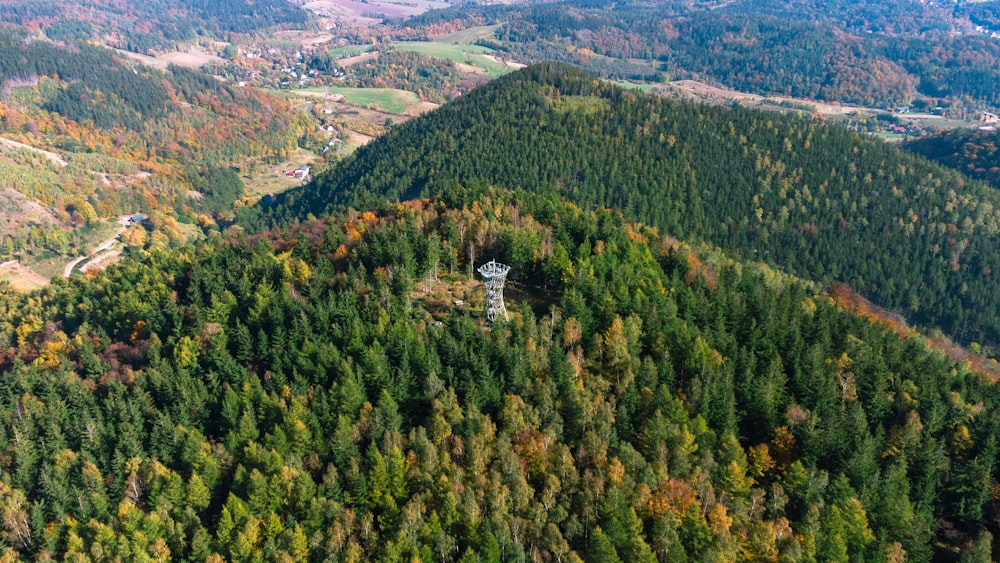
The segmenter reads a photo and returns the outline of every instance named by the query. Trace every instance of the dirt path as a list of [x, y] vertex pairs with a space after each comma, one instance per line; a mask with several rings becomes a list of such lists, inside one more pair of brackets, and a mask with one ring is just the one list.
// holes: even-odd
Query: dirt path
[[70, 262], [65, 266], [63, 275], [66, 279], [70, 277], [74, 268], [83, 261], [93, 257], [112, 246], [121, 234], [122, 234], [126, 231], [127, 227], [122, 226], [115, 235], [103, 242], [89, 254], [77, 258]]
[[29, 150], [41, 154], [46, 157], [54, 163], [61, 167], [66, 167], [69, 163], [58, 154], [40, 149], [6, 138], [0, 137], [0, 142], [9, 146]]
[[527, 65], [521, 63], [510, 61], [504, 61], [500, 60], [497, 56], [488, 54], [482, 54], [483, 57], [491, 60], [495, 62], [503, 64], [510, 68], [514, 69], [518, 69], [526, 67]]
[[112, 261], [120, 256], [122, 253], [122, 249], [115, 249], [108, 252], [95, 256], [80, 267], [80, 272], [84, 273], [96, 270], [104, 269], [102, 265], [106, 262]]

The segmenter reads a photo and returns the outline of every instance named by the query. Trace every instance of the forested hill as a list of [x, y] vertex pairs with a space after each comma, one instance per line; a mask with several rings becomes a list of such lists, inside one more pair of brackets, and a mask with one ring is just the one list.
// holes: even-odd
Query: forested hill
[[[97, 275], [56, 282], [30, 297], [0, 290], [0, 441], [0, 554], [5, 560], [390, 561], [872, 561], [989, 560], [1000, 508], [995, 497], [1000, 388], [929, 348], [923, 339], [888, 330], [887, 324], [849, 313], [808, 285], [758, 263], [735, 263], [712, 251], [692, 248], [608, 210], [589, 212], [551, 197], [485, 190], [474, 198], [454, 188], [440, 198], [302, 224], [292, 232], [134, 256]], [[487, 326], [481, 315], [485, 290], [465, 273], [494, 256], [515, 266], [506, 297], [511, 320]]]
[[880, 141], [866, 139], [843, 128], [771, 113], [698, 105], [658, 98], [608, 85], [568, 65], [545, 64], [530, 67], [492, 82], [426, 116], [398, 127], [308, 186], [279, 197], [260, 215], [247, 221], [286, 222], [348, 206], [372, 205], [383, 198], [404, 199], [452, 185], [496, 185], [559, 194], [582, 206], [608, 205], [681, 238], [701, 239], [748, 256], [767, 260], [793, 273], [824, 282], [838, 280], [921, 323], [938, 326], [961, 341], [1000, 344], [1000, 193]]
[[51, 40], [77, 42], [98, 40], [110, 46], [148, 54], [173, 50], [181, 43], [193, 41], [206, 36], [218, 39], [230, 39], [235, 35], [282, 27], [304, 28], [310, 18], [304, 8], [285, 0], [144, 0], [140, 2], [121, 2], [113, 0], [3, 0], [0, 21], [31, 29], [42, 30]]
[[912, 0], [797, 0], [791, 3], [766, 0], [665, 2], [560, 0], [551, 2], [462, 5], [395, 22], [391, 34], [399, 39], [440, 37], [452, 30], [494, 22], [500, 25], [478, 42], [520, 62], [563, 61], [581, 65], [602, 77], [655, 82], [684, 79], [707, 80], [733, 89], [760, 94], [802, 97], [885, 108], [913, 103], [960, 108], [970, 104], [996, 107], [1000, 102], [1000, 44], [979, 26], [995, 20], [1000, 2], [919, 2]]
[[0, 190], [13, 190], [17, 198], [34, 202], [50, 220], [39, 220], [15, 205], [0, 205], [0, 263], [18, 256], [25, 262], [45, 256], [77, 256], [96, 243], [86, 237], [103, 219], [141, 211], [151, 219], [147, 224], [154, 236], [125, 237], [137, 244], [169, 244], [184, 236], [175, 220], [212, 222], [212, 215], [229, 214], [245, 188], [237, 171], [250, 175], [257, 162], [275, 155], [289, 155], [315, 126], [293, 103], [257, 89], [240, 87], [197, 70], [173, 65], [164, 71], [138, 64], [106, 48], [82, 43], [63, 45], [33, 38], [26, 30], [0, 26], [0, 133], [6, 141], [50, 151], [52, 161], [26, 149], [14, 152], [6, 144], [0, 152]]
[[958, 129], [912, 140], [903, 145], [906, 149], [964, 173], [971, 177], [984, 180], [994, 187], [1000, 190], [1000, 134], [995, 130]]

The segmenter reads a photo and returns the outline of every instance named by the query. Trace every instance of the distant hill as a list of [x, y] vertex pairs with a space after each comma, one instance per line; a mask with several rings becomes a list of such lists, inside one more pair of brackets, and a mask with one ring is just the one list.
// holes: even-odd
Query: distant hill
[[621, 90], [565, 64], [541, 64], [503, 77], [430, 114], [398, 127], [304, 188], [279, 196], [261, 215], [246, 218], [249, 224], [270, 224], [300, 220], [350, 206], [372, 206], [384, 198], [406, 199], [452, 186], [498, 185], [560, 195], [582, 206], [610, 206], [659, 227], [674, 236], [702, 240], [777, 264], [787, 271], [826, 283], [838, 280], [921, 323], [940, 327], [960, 340], [1000, 344], [1000, 193], [890, 145], [821, 123], [749, 110], [694, 105]]
[[79, 227], [95, 227], [102, 219], [140, 211], [154, 218], [149, 225], [159, 233], [152, 240], [179, 237], [177, 230], [164, 225], [177, 218], [192, 223], [200, 213], [203, 221], [223, 212], [231, 214], [234, 202], [243, 193], [242, 179], [233, 171], [251, 167], [257, 159], [293, 152], [300, 138], [313, 127], [289, 102], [255, 89], [228, 84], [197, 70], [173, 66], [164, 71], [142, 66], [107, 48], [81, 43], [65, 45], [33, 38], [26, 31], [0, 25], [0, 137], [0, 173], [4, 187], [18, 191], [45, 213], [24, 213], [25, 203], [7, 196], [0, 204], [0, 223], [11, 227], [0, 229], [0, 258], [6, 259], [16, 254], [56, 257], [81, 254], [87, 242]]
[[1000, 132], [993, 130], [965, 129], [957, 129], [929, 136], [918, 138], [903, 144], [905, 149], [959, 171], [971, 177], [985, 181], [1000, 190]]
[[498, 23], [495, 33], [478, 41], [525, 63], [558, 60], [580, 65], [602, 77], [656, 82], [683, 79], [712, 81], [730, 88], [761, 94], [792, 96], [888, 108], [922, 98], [932, 105], [964, 106], [969, 98], [994, 107], [1000, 106], [1000, 44], [977, 29], [976, 18], [996, 12], [996, 2], [985, 4], [891, 0], [803, 0], [779, 3], [770, 0], [666, 2], [566, 0], [554, 2], [469, 5], [431, 12], [397, 23], [391, 34], [401, 39], [440, 36], [449, 31], [490, 22]]
[[118, 2], [111, 0], [70, 1], [66, 0], [3, 0], [0, 4], [0, 22], [10, 23], [31, 29], [41, 29], [49, 39], [61, 41], [99, 41], [113, 47], [146, 54], [173, 50], [179, 43], [193, 40], [205, 35], [221, 40], [232, 34], [246, 33], [285, 26], [303, 27], [310, 17], [303, 8], [286, 0], [149, 0], [133, 2]]

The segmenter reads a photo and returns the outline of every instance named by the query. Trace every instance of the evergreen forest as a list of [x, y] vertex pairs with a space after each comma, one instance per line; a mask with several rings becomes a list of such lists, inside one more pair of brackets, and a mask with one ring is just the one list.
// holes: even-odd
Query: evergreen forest
[[[0, 42], [0, 262], [86, 254], [87, 241], [117, 234], [116, 254], [96, 271], [72, 270], [29, 294], [0, 281], [0, 561], [562, 562], [987, 562], [1000, 557], [1000, 176], [995, 131], [959, 130], [894, 145], [787, 107], [788, 113], [696, 104], [615, 86], [606, 77], [658, 82], [686, 78], [749, 91], [886, 107], [909, 103], [975, 112], [1000, 105], [1000, 49], [984, 30], [997, 29], [1000, 2], [691, 0], [464, 4], [401, 21], [337, 22], [327, 46], [283, 40], [281, 58], [241, 57], [291, 82], [315, 74], [317, 104], [254, 89], [248, 65], [224, 80], [192, 67], [146, 67], [95, 42], [149, 55], [252, 35], [230, 53], [269, 52], [263, 38], [276, 30], [319, 28], [300, 2], [281, 0], [0, 0]], [[406, 89], [442, 107], [412, 119], [376, 113], [378, 122], [350, 121], [357, 130], [386, 132], [347, 156], [331, 148], [346, 141], [339, 112], [360, 114], [322, 86], [341, 85]], [[326, 147], [307, 184], [279, 193], [242, 183], [266, 166], [278, 179]], [[505, 313], [490, 321], [479, 267], [492, 259], [509, 265]], [[463, 46], [494, 48], [492, 73], [472, 76]], [[450, 35], [453, 41], [417, 54], [391, 44]], [[362, 41], [379, 55], [350, 67], [338, 58]], [[514, 61], [543, 61], [466, 90]], [[139, 212], [143, 215], [127, 227], [107, 218]]]
[[460, 185], [495, 185], [561, 196], [583, 207], [608, 206], [682, 239], [708, 242], [744, 258], [767, 261], [789, 273], [826, 284], [839, 281], [920, 325], [940, 328], [962, 342], [994, 347], [1000, 342], [1000, 237], [1000, 195], [996, 190], [888, 144], [818, 121], [745, 109], [697, 105], [621, 89], [567, 65], [550, 63], [531, 67], [496, 80], [418, 120], [397, 127], [303, 189], [287, 192], [244, 218], [247, 225], [283, 224], [347, 207], [366, 209], [385, 199], [405, 200]]
[[[0, 404], [8, 414], [0, 423], [0, 528], [7, 560], [560, 561], [872, 561], [989, 560], [1000, 511], [995, 495], [999, 392], [992, 379], [934, 350], [924, 339], [872, 314], [858, 314], [844, 294], [829, 294], [762, 263], [733, 261], [710, 247], [685, 244], [654, 227], [634, 224], [612, 209], [585, 210], [551, 195], [454, 185], [434, 197], [338, 215], [251, 237], [236, 231], [196, 247], [140, 253], [95, 275], [57, 282], [29, 296], [0, 289]], [[489, 326], [481, 316], [483, 288], [471, 279], [472, 267], [492, 257], [512, 264], [505, 318]]]

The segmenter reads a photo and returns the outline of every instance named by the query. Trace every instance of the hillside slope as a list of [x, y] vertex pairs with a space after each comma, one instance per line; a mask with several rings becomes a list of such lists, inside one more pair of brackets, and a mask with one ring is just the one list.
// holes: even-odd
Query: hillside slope
[[43, 32], [54, 41], [99, 41], [110, 46], [148, 54], [172, 50], [180, 44], [208, 37], [221, 40], [244, 34], [280, 27], [304, 27], [309, 20], [308, 12], [301, 7], [283, 0], [232, 1], [228, 0], [146, 0], [142, 2], [121, 2], [110, 0], [65, 1], [61, 0], [4, 0], [0, 21]]
[[[552, 198], [503, 191], [464, 197], [459, 189], [438, 200], [419, 201], [302, 224], [290, 232], [229, 240], [123, 262], [94, 277], [58, 283], [32, 296], [2, 295], [0, 306], [0, 408], [13, 415], [0, 418], [0, 531], [7, 556], [69, 560], [95, 553], [121, 559], [276, 560], [649, 561], [721, 560], [872, 561], [988, 555], [1000, 508], [995, 499], [999, 387], [929, 348], [925, 341], [845, 311], [811, 286], [760, 264], [733, 262], [714, 251], [687, 246], [609, 210], [586, 212]], [[515, 265], [506, 295], [511, 320], [487, 326], [481, 315], [484, 289], [465, 273], [491, 257]]]
[[912, 152], [962, 172], [970, 177], [983, 180], [995, 188], [1000, 189], [1000, 138], [1000, 134], [996, 130], [958, 129], [952, 131], [940, 133], [931, 136], [923, 137], [904, 143], [903, 147]]
[[995, 108], [1000, 102], [1000, 91], [994, 86], [1000, 76], [1000, 45], [975, 20], [991, 19], [998, 3], [917, 2], [910, 0], [798, 0], [789, 3], [766, 0], [721, 1], [595, 2], [587, 0], [561, 0], [552, 2], [464, 5], [429, 12], [395, 24], [389, 31], [396, 39], [435, 38], [451, 31], [496, 21], [496, 31], [477, 41], [521, 62], [562, 61], [577, 64], [602, 77], [659, 83], [666, 80], [697, 79], [756, 94], [790, 96], [889, 108], [919, 100], [929, 106], [966, 107], [970, 100]]
[[964, 341], [1000, 344], [1000, 193], [879, 141], [866, 139], [839, 127], [762, 112], [695, 105], [624, 91], [566, 65], [545, 63], [503, 77], [426, 116], [395, 129], [307, 187], [276, 198], [261, 217], [247, 217], [247, 224], [290, 221], [348, 206], [376, 205], [382, 198], [405, 199], [453, 185], [495, 185], [560, 195], [582, 206], [608, 205], [681, 237], [708, 241], [746, 256], [766, 259], [792, 273], [824, 282], [839, 280], [920, 322], [937, 326]]
[[270, 156], [291, 154], [314, 125], [290, 102], [255, 89], [224, 83], [203, 72], [176, 66], [163, 71], [138, 66], [111, 50], [87, 44], [58, 44], [32, 38], [26, 31], [0, 26], [0, 155], [1, 187], [17, 191], [45, 214], [27, 213], [9, 197], [0, 198], [0, 226], [0, 253], [0, 263], [14, 257], [45, 262], [82, 255], [93, 239], [90, 232], [110, 218], [141, 212], [149, 217], [150, 238], [136, 232], [135, 245], [158, 244], [184, 237], [176, 221], [212, 223], [211, 215], [229, 214], [245, 188], [237, 171], [246, 172]]

